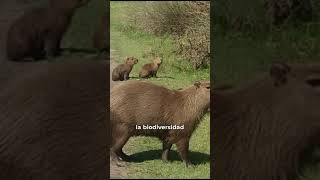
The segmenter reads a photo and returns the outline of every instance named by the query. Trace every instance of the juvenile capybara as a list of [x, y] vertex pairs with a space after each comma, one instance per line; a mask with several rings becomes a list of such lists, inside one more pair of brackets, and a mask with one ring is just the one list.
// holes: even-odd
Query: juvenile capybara
[[138, 63], [138, 59], [134, 57], [126, 57], [124, 63], [119, 65], [115, 68], [114, 69], [112, 73], [112, 80], [115, 81], [122, 81], [127, 80], [129, 79], [129, 75], [132, 70], [133, 66]]
[[73, 179], [82, 180], [103, 180], [107, 178], [107, 152], [108, 147], [106, 142], [108, 130], [106, 126], [107, 117], [106, 114], [108, 94], [107, 96], [108, 87], [105, 82], [108, 80], [107, 71], [108, 64], [107, 61], [79, 61], [75, 62], [70, 62], [42, 64], [35, 64], [29, 73], [22, 74], [18, 77], [13, 79], [0, 89], [0, 180], [69, 180]]
[[153, 63], [151, 63], [143, 65], [143, 66], [140, 72], [139, 71], [139, 76], [140, 78], [144, 78], [157, 77], [156, 75], [159, 68], [161, 64], [162, 63], [161, 58], [158, 57], [153, 60]]
[[101, 50], [105, 50], [109, 49], [110, 44], [109, 39], [109, 29], [110, 25], [109, 12], [106, 12], [101, 18], [98, 24], [95, 32], [93, 36], [93, 44], [94, 48]]
[[70, 25], [71, 21], [76, 9], [88, 3], [89, 0], [50, 0], [47, 7], [36, 8], [32, 10], [27, 12], [16, 20], [11, 26], [8, 31], [7, 38], [7, 56], [9, 60], [20, 61], [24, 61], [37, 60], [42, 59], [48, 57], [56, 56], [60, 54], [60, 46], [63, 36], [67, 30]]
[[[158, 137], [163, 143], [162, 160], [167, 161], [169, 150], [175, 143], [180, 154], [181, 159], [185, 162], [187, 166], [191, 164], [188, 155], [189, 140], [193, 132], [199, 123], [202, 117], [207, 111], [210, 105], [210, 81], [201, 81], [181, 90], [170, 90], [164, 87], [147, 82], [135, 81], [128, 81], [114, 87], [111, 91], [110, 109], [111, 117], [112, 138], [111, 157], [117, 160], [127, 160], [130, 158], [121, 150], [130, 137], [140, 135]], [[158, 129], [144, 129], [143, 126], [162, 126]], [[142, 127], [141, 129], [136, 129], [136, 125]], [[161, 129], [163, 127], [168, 129]]]
[[256, 81], [237, 87], [213, 91], [213, 112], [212, 131], [213, 135], [212, 142], [214, 157], [214, 178], [226, 180], [290, 180], [297, 179], [307, 162], [307, 158], [314, 146], [320, 143], [320, 113], [319, 109], [320, 105], [320, 65], [303, 65], [295, 64], [289, 65], [282, 63], [274, 63], [270, 69], [269, 74], [262, 74]]

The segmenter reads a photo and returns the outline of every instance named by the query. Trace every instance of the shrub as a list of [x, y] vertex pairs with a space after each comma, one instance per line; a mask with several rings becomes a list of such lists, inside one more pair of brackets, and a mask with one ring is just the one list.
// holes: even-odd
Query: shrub
[[175, 1], [168, 1], [158, 2], [152, 1], [154, 2], [146, 2], [138, 4], [136, 3], [132, 6], [131, 10], [128, 14], [132, 25], [140, 30], [159, 36], [169, 35], [178, 43], [175, 45], [177, 54], [183, 55], [181, 56], [190, 62], [195, 69], [209, 66], [210, 62], [210, 2], [203, 1], [187, 1], [183, 2]]

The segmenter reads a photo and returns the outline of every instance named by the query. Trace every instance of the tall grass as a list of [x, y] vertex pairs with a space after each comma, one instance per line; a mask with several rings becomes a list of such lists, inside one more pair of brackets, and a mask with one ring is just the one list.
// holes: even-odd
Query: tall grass
[[128, 13], [131, 27], [137, 28], [141, 31], [160, 36], [170, 36], [176, 41], [176, 53], [180, 55], [185, 59], [191, 62], [194, 69], [208, 67], [210, 60], [210, 6], [209, 2], [181, 1], [183, 2], [173, 1], [165, 1], [161, 2], [152, 1], [148, 2], [142, 2], [138, 5], [133, 5]]

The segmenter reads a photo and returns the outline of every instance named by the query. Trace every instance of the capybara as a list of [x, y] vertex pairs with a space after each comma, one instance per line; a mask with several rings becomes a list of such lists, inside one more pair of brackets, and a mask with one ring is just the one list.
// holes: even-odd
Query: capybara
[[81, 61], [75, 62], [69, 62], [42, 64], [35, 64], [29, 73], [22, 74], [18, 77], [13, 79], [0, 89], [0, 180], [69, 180], [73, 179], [82, 180], [103, 180], [107, 178], [107, 168], [108, 166], [107, 153], [108, 146], [105, 140], [108, 138], [106, 124], [107, 118], [106, 114], [108, 94], [107, 96], [108, 87], [105, 82], [108, 80], [107, 71], [108, 66], [107, 61]]
[[110, 25], [109, 12], [106, 12], [101, 18], [98, 24], [95, 32], [93, 36], [93, 44], [94, 48], [101, 50], [105, 50], [109, 49], [110, 44], [109, 39], [109, 29]]
[[151, 63], [143, 65], [143, 66], [140, 72], [139, 71], [139, 76], [140, 78], [144, 78], [157, 77], [156, 75], [159, 68], [161, 64], [162, 63], [161, 58], [158, 57], [153, 60], [153, 63]]
[[310, 65], [275, 63], [271, 66], [269, 74], [265, 73], [252, 82], [229, 89], [225, 89], [213, 91], [213, 112], [212, 131], [213, 135], [212, 142], [214, 157], [214, 178], [226, 180], [290, 180], [297, 179], [307, 162], [307, 156], [314, 146], [320, 143], [320, 113], [319, 109], [320, 105], [320, 65]]
[[119, 65], [113, 69], [112, 76], [112, 80], [115, 81], [122, 81], [127, 80], [129, 79], [129, 75], [132, 70], [133, 66], [138, 63], [138, 59], [134, 57], [126, 57], [124, 63]]
[[[158, 137], [163, 143], [162, 160], [167, 161], [169, 150], [175, 143], [180, 154], [181, 159], [185, 162], [187, 166], [192, 164], [188, 157], [188, 150], [190, 137], [200, 121], [202, 117], [207, 111], [210, 105], [210, 81], [200, 81], [188, 87], [181, 90], [170, 90], [164, 87], [147, 82], [137, 81], [129, 81], [114, 87], [111, 91], [110, 109], [111, 117], [112, 138], [111, 157], [116, 160], [127, 160], [131, 158], [121, 150], [130, 137], [140, 135]], [[154, 126], [170, 126], [166, 129], [136, 129], [136, 125], [142, 127], [145, 125]], [[175, 130], [173, 126], [178, 127]], [[172, 125], [171, 129], [168, 128]]]
[[59, 55], [61, 50], [60, 46], [63, 36], [67, 30], [70, 25], [71, 21], [76, 9], [88, 3], [89, 0], [50, 0], [47, 7], [36, 8], [32, 10], [27, 12], [16, 20], [11, 26], [8, 31], [7, 38], [7, 56], [9, 60], [19, 61], [23, 61], [38, 60], [45, 58]]

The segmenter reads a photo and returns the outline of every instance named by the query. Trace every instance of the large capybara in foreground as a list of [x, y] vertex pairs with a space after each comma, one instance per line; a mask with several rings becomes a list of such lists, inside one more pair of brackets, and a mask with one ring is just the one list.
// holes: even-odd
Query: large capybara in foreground
[[8, 31], [7, 38], [7, 56], [9, 60], [20, 61], [24, 61], [37, 60], [45, 58], [59, 55], [60, 51], [60, 46], [63, 36], [67, 30], [70, 25], [71, 21], [76, 9], [88, 3], [89, 0], [50, 0], [47, 7], [40, 8], [36, 8], [32, 10], [27, 12], [19, 18], [13, 23]]
[[[110, 109], [111, 117], [112, 138], [111, 157], [117, 160], [127, 160], [130, 158], [121, 150], [130, 137], [140, 135], [158, 137], [163, 143], [163, 147], [162, 160], [167, 161], [169, 150], [175, 143], [180, 154], [181, 159], [185, 162], [187, 166], [191, 164], [188, 155], [189, 140], [193, 132], [199, 123], [202, 117], [207, 111], [210, 105], [210, 81], [201, 81], [181, 90], [171, 90], [151, 83], [138, 81], [128, 81], [114, 87], [111, 91]], [[172, 125], [172, 129], [136, 129], [136, 125], [143, 127], [143, 125], [157, 126], [168, 126]], [[173, 129], [174, 126], [178, 126], [181, 128]]]
[[129, 78], [130, 72], [131, 72], [134, 65], [138, 63], [138, 59], [134, 57], [126, 57], [124, 63], [119, 65], [113, 69], [112, 74], [112, 80], [115, 81], [121, 81], [128, 80]]
[[93, 44], [94, 48], [101, 50], [108, 50], [110, 46], [109, 30], [110, 24], [109, 12], [105, 12], [107, 13], [104, 13], [100, 20], [98, 24], [95, 32], [93, 36]]
[[288, 65], [281, 63], [274, 63], [271, 68], [269, 74], [264, 74], [255, 81], [251, 83], [235, 88], [213, 91], [213, 115], [214, 119], [212, 132], [213, 136], [212, 142], [214, 154], [214, 178], [226, 180], [292, 180], [298, 178], [298, 174], [302, 171], [310, 153], [314, 146], [320, 143], [320, 134], [320, 65]]
[[139, 73], [139, 77], [142, 78], [158, 77], [156, 75], [159, 68], [161, 64], [162, 63], [161, 58], [158, 57], [153, 60], [153, 63], [145, 64], [142, 68]]
[[73, 179], [82, 180], [103, 180], [107, 178], [107, 133], [106, 123], [107, 119], [106, 114], [108, 94], [107, 96], [108, 87], [106, 83], [108, 79], [107, 74], [107, 61], [94, 61], [90, 62], [80, 61], [79, 62], [35, 64], [34, 69], [28, 73], [21, 75], [18, 79], [13, 79], [0, 89], [0, 180], [69, 180]]

